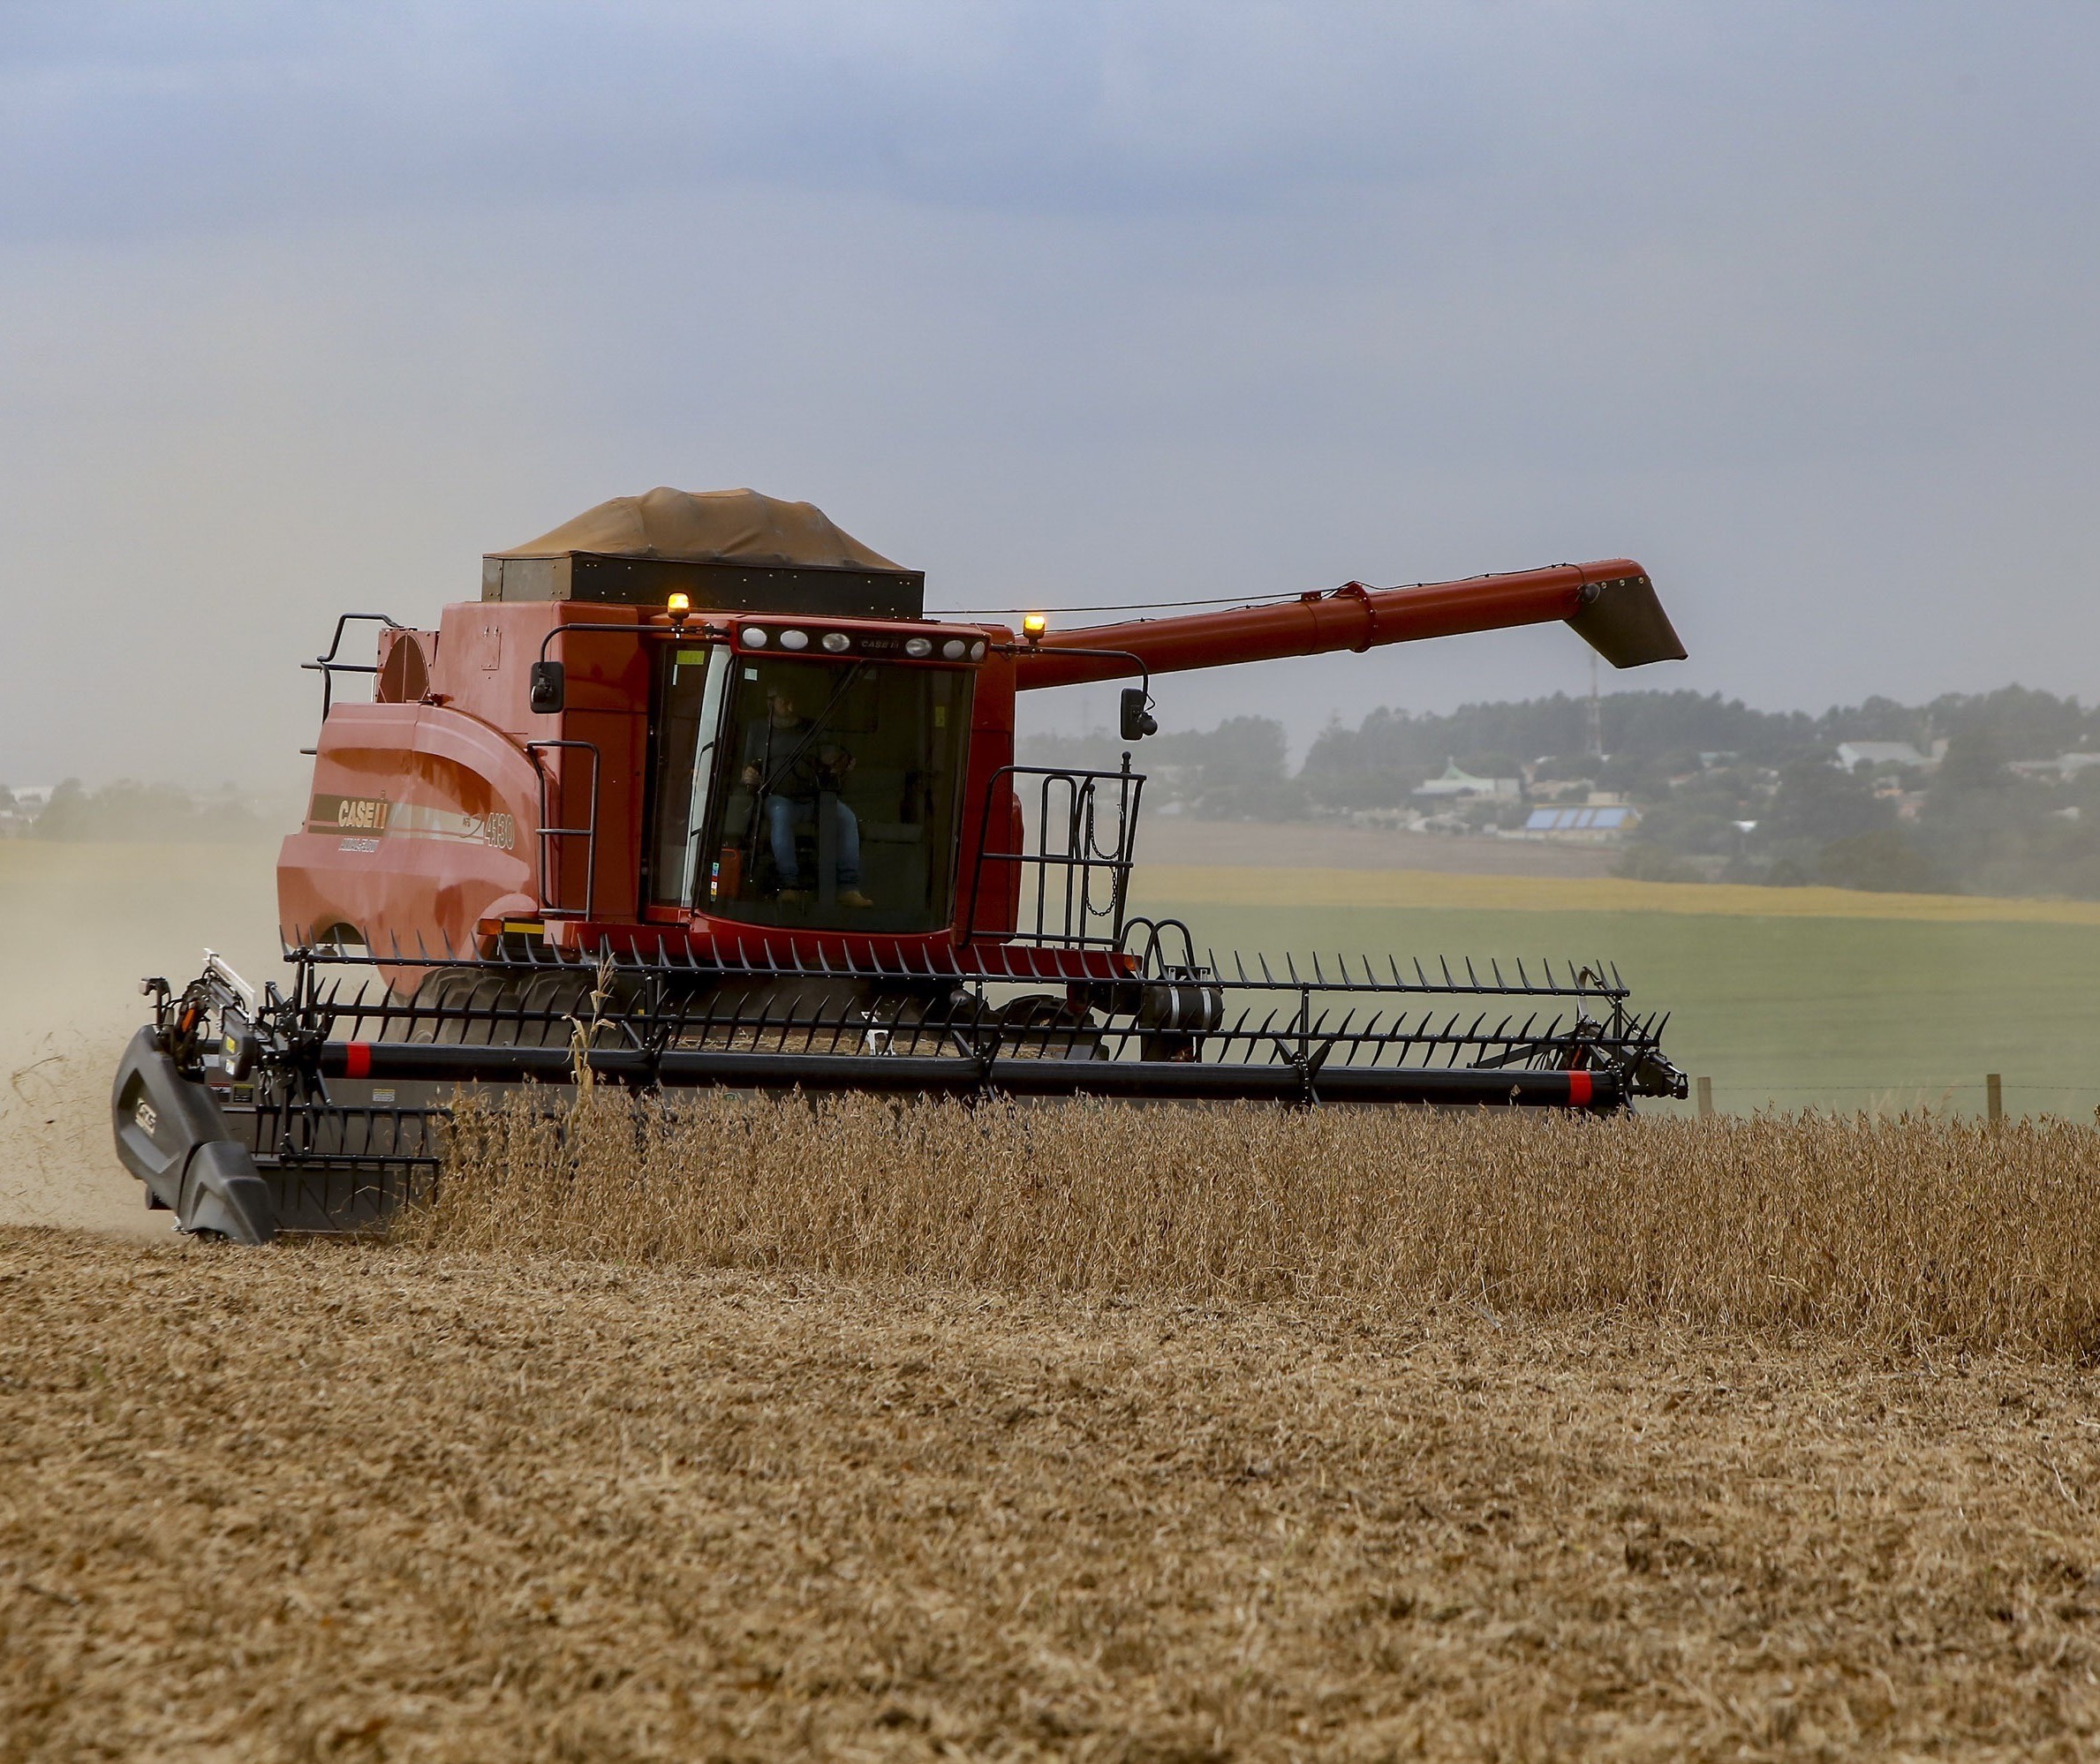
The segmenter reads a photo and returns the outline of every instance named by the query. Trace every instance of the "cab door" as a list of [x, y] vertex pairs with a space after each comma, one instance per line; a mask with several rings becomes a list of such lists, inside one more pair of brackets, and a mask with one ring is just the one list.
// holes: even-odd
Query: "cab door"
[[721, 769], [717, 762], [730, 660], [728, 645], [674, 643], [662, 647], [653, 686], [648, 743], [650, 775], [641, 883], [645, 906], [653, 916], [691, 911], [706, 899], [706, 880], [700, 873]]

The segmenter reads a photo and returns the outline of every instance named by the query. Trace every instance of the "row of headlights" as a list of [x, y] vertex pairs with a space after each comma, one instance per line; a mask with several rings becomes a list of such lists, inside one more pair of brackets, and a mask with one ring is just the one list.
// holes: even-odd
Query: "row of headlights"
[[[739, 630], [740, 640], [746, 649], [760, 649], [774, 644], [785, 651], [798, 652], [807, 649], [812, 642], [811, 634], [799, 629], [785, 629], [775, 633], [760, 627], [747, 624]], [[941, 659], [951, 661], [982, 661], [986, 651], [986, 641], [949, 638], [940, 643], [939, 651]], [[918, 635], [904, 641], [904, 654], [913, 659], [931, 659], [935, 652], [935, 639]], [[851, 648], [851, 638], [846, 632], [830, 631], [815, 639], [820, 648], [831, 653], [843, 653]]]

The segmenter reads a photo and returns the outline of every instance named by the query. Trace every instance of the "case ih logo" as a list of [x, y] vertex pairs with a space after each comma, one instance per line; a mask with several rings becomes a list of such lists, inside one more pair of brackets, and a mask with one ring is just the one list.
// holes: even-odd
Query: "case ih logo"
[[382, 833], [387, 825], [391, 804], [384, 799], [353, 798], [336, 799], [334, 824], [339, 828]]
[[321, 794], [312, 798], [307, 828], [313, 833], [348, 834], [337, 849], [366, 853], [377, 849], [381, 837], [449, 841], [483, 844], [505, 852], [515, 848], [517, 837], [517, 821], [510, 813], [492, 810], [485, 814], [472, 814], [450, 808], [375, 798], [341, 796]]

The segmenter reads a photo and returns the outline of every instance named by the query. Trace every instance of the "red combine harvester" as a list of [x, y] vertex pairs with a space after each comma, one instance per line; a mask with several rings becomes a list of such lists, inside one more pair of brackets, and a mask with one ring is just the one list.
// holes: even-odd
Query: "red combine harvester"
[[[370, 1225], [434, 1182], [447, 1105], [461, 1087], [571, 1083], [580, 1069], [628, 1086], [881, 1091], [902, 1095], [1541, 1106], [1608, 1112], [1685, 1086], [1659, 1049], [1660, 1021], [1632, 1014], [1614, 969], [1212, 955], [1180, 924], [1126, 911], [1142, 775], [1016, 764], [1016, 692], [1121, 678], [1122, 737], [1152, 734], [1152, 675], [1561, 620], [1620, 667], [1684, 655], [1643, 570], [1624, 560], [1424, 586], [1341, 589], [1227, 610], [1070, 630], [926, 620], [923, 577], [865, 548], [806, 503], [661, 489], [604, 504], [533, 544], [486, 558], [480, 601], [447, 607], [435, 630], [351, 613], [322, 658], [323, 717], [306, 823], [284, 841], [277, 875], [289, 984], [256, 992], [215, 957], [180, 991], [151, 979], [155, 1019], [127, 1048], [112, 1098], [119, 1155], [182, 1229], [246, 1241]], [[374, 663], [341, 660], [350, 626], [378, 626]], [[372, 703], [336, 702], [338, 675], [372, 675]]]

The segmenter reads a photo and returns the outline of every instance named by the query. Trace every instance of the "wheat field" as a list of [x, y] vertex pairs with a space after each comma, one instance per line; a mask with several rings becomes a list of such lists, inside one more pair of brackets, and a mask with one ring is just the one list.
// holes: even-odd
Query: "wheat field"
[[439, 1203], [399, 1227], [400, 1238], [447, 1249], [540, 1253], [620, 1262], [799, 1270], [864, 1282], [966, 1284], [1031, 1294], [1133, 1293], [1205, 1302], [1284, 1300], [1399, 1308], [1462, 1300], [1531, 1315], [1625, 1312], [1683, 1324], [1820, 1332], [1886, 1347], [2004, 1352], [2083, 1362], [2100, 1355], [2100, 1130], [2048, 1118], [1987, 1126], [1934, 1116], [1772, 1115], [1710, 1121], [1386, 1111], [910, 1105], [868, 1098], [772, 1102], [721, 1094], [637, 1108], [601, 1094], [554, 1118], [525, 1098], [462, 1111]]

